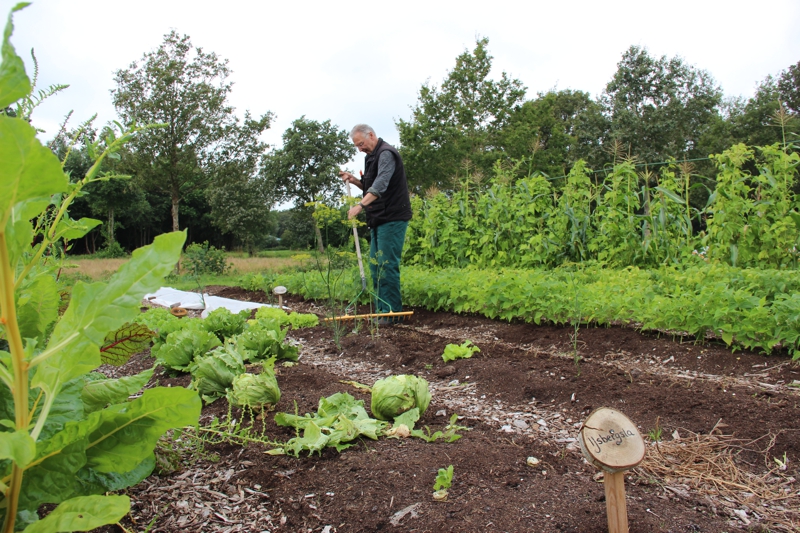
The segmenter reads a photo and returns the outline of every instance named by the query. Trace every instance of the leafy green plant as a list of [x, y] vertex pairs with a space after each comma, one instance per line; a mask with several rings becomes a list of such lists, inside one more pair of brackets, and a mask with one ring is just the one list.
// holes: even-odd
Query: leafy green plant
[[234, 379], [245, 372], [243, 357], [232, 344], [226, 344], [196, 359], [189, 369], [193, 378], [190, 387], [198, 392], [206, 403], [210, 403], [219, 398], [226, 395], [228, 389], [232, 387]]
[[[118, 521], [129, 509], [128, 496], [103, 496], [108, 492], [121, 489], [143, 480], [154, 468], [153, 450], [160, 436], [169, 429], [197, 423], [201, 406], [196, 393], [178, 387], [149, 389], [131, 402], [125, 395], [142, 382], [98, 379], [89, 373], [102, 363], [100, 350], [110, 334], [136, 317], [143, 294], [156, 289], [177, 261], [186, 234], [176, 233], [158, 236], [152, 245], [136, 250], [129, 262], [106, 282], [75, 283], [67, 309], [59, 316], [60, 297], [55, 281], [60, 263], [53, 260], [68, 240], [79, 238], [97, 225], [97, 221], [71, 219], [67, 212], [72, 201], [88, 183], [113, 177], [101, 172], [102, 163], [136, 133], [137, 129], [106, 130], [91, 150], [94, 163], [83, 179], [71, 183], [53, 153], [39, 142], [30, 121], [30, 112], [35, 106], [30, 81], [9, 40], [14, 26], [10, 16], [4, 34], [0, 72], [0, 108], [15, 107], [15, 116], [0, 115], [0, 322], [9, 350], [0, 353], [0, 409], [3, 496], [0, 505], [4, 533], [24, 529], [30, 533], [87, 530]], [[45, 519], [38, 520], [37, 511], [42, 503], [58, 504]], [[27, 6], [18, 3], [11, 13]]]
[[413, 375], [393, 375], [375, 382], [371, 391], [371, 410], [374, 416], [380, 420], [391, 420], [409, 410], [415, 408], [419, 409], [419, 415], [424, 414], [431, 400], [431, 395], [429, 391], [427, 380]]
[[275, 418], [276, 425], [295, 428], [304, 433], [288, 441], [283, 445], [268, 452], [273, 455], [287, 454], [297, 456], [303, 451], [320, 453], [326, 447], [333, 447], [338, 451], [342, 451], [352, 446], [355, 439], [363, 435], [376, 441], [387, 423], [369, 417], [361, 400], [357, 400], [347, 393], [337, 393], [329, 397], [320, 399], [317, 412], [303, 416], [287, 413], [276, 413]]
[[101, 259], [107, 259], [127, 257], [128, 253], [124, 250], [118, 242], [115, 241], [108, 244], [104, 247], [96, 252], [93, 257]]
[[187, 246], [184, 255], [183, 266], [190, 275], [196, 276], [207, 274], [224, 275], [230, 270], [231, 266], [227, 261], [224, 248], [218, 249], [209, 244], [207, 240], [202, 243], [194, 243]]
[[250, 315], [250, 310], [243, 310], [238, 313], [233, 313], [224, 307], [220, 307], [211, 311], [202, 322], [203, 328], [208, 331], [213, 333], [222, 341], [228, 338], [241, 334], [244, 330], [246, 322]]
[[226, 393], [229, 404], [240, 407], [247, 407], [257, 412], [263, 410], [264, 406], [277, 404], [280, 399], [281, 395], [277, 380], [273, 368], [275, 360], [271, 359], [263, 364], [260, 374], [244, 373], [234, 378], [231, 389]]
[[433, 496], [436, 501], [446, 501], [448, 494], [448, 489], [450, 489], [452, 485], [452, 481], [454, 473], [454, 469], [453, 465], [450, 465], [446, 468], [439, 468], [433, 487], [434, 492]]
[[220, 340], [212, 332], [183, 329], [169, 334], [165, 343], [152, 352], [158, 362], [168, 369], [184, 372], [188, 371], [195, 359], [204, 355], [209, 351], [221, 345]]
[[465, 340], [461, 345], [451, 344], [446, 345], [442, 356], [444, 363], [458, 359], [467, 358], [471, 358], [473, 354], [480, 351], [479, 347], [473, 345], [471, 340]]

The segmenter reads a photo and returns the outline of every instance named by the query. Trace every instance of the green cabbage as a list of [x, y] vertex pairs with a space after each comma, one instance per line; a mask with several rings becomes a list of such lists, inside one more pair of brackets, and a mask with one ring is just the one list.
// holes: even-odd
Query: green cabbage
[[202, 330], [185, 329], [173, 332], [168, 335], [165, 343], [154, 347], [151, 352], [158, 362], [170, 369], [182, 371], [187, 371], [192, 363], [196, 358], [204, 355], [212, 349], [221, 345], [219, 339], [212, 333]]
[[239, 407], [249, 407], [255, 410], [262, 410], [264, 405], [271, 404], [277, 404], [280, 399], [281, 395], [275, 374], [270, 367], [272, 365], [266, 365], [260, 374], [245, 373], [238, 376], [233, 380], [232, 388], [227, 392], [227, 398], [230, 404]]
[[426, 379], [411, 375], [397, 375], [376, 381], [372, 388], [371, 409], [374, 416], [381, 420], [392, 420], [399, 415], [415, 407], [419, 409], [420, 416], [424, 413], [430, 403], [431, 397]]
[[211, 352], [207, 355], [199, 358], [191, 366], [191, 372], [193, 379], [190, 387], [199, 392], [204, 401], [209, 403], [226, 394], [227, 389], [231, 388], [235, 377], [246, 372], [242, 356], [238, 353], [233, 345], [228, 344]]

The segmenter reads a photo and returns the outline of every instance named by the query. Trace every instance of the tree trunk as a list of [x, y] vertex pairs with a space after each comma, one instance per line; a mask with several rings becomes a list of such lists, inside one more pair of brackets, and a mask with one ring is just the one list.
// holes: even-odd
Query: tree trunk
[[115, 240], [115, 227], [114, 209], [110, 207], [108, 214], [108, 233], [107, 237], [109, 246], [113, 244]]
[[325, 250], [324, 249], [322, 238], [321, 231], [315, 220], [314, 226], [317, 243], [317, 247], [320, 254], [324, 254]]
[[172, 204], [172, 211], [171, 209], [172, 217], [172, 231], [179, 231], [179, 206], [180, 198], [177, 191], [173, 191], [171, 196]]

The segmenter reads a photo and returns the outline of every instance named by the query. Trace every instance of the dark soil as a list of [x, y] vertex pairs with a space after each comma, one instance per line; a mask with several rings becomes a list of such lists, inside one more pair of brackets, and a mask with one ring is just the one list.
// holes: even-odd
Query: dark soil
[[[345, 334], [336, 345], [331, 328], [323, 326], [289, 332], [302, 346], [299, 365], [277, 368], [282, 397], [275, 411], [315, 412], [320, 397], [346, 391], [370, 405], [369, 393], [342, 382], [350, 380], [369, 385], [387, 374], [413, 373], [429, 380], [434, 398], [420, 424], [443, 430], [453, 412], [461, 416], [458, 424], [470, 427], [456, 443], [427, 443], [417, 438], [365, 440], [339, 454], [331, 449], [312, 457], [267, 456], [268, 445], [210, 444], [204, 454], [184, 455], [181, 468], [171, 474], [155, 475], [127, 491], [132, 500], [132, 514], [125, 526], [141, 532], [155, 516], [153, 531], [411, 532], [607, 532], [605, 493], [597, 469], [585, 461], [575, 440], [582, 420], [595, 408], [605, 406], [624, 412], [645, 436], [660, 429], [664, 441], [717, 431], [753, 443], [735, 455], [740, 469], [761, 475], [787, 454], [787, 502], [797, 503], [800, 487], [790, 476], [798, 479], [800, 391], [791, 385], [800, 381], [800, 370], [786, 355], [769, 357], [666, 335], [642, 334], [631, 328], [582, 327], [576, 334], [572, 328], [493, 321], [480, 317], [413, 309], [413, 318], [401, 325]], [[625, 478], [630, 532], [676, 532], [791, 531], [791, 511], [778, 521], [758, 514], [771, 502], [752, 501], [747, 508], [689, 480], [658, 478], [636, 468]], [[482, 350], [473, 357], [445, 364], [440, 357], [446, 345], [470, 339]], [[434, 501], [431, 493], [437, 470], [452, 464], [455, 474], [447, 502]], [[217, 286], [208, 292], [241, 300], [266, 301], [266, 295]], [[268, 440], [284, 441], [294, 436], [293, 430], [277, 427], [270, 413], [263, 423]], [[135, 372], [153, 363], [148, 354], [140, 354], [122, 369], [106, 369], [117, 375]], [[204, 408], [202, 422], [229, 414], [223, 398]], [[287, 303], [294, 311], [323, 313], [315, 304], [289, 297]], [[169, 377], [157, 370], [159, 385], [187, 385], [190, 376]], [[526, 462], [530, 456], [540, 461], [533, 467]], [[744, 509], [746, 521], [733, 512]]]

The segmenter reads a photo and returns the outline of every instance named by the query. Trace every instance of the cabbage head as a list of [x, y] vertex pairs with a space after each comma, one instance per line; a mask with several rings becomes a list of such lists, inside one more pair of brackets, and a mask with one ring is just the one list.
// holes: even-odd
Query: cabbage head
[[209, 403], [226, 394], [227, 389], [231, 388], [235, 377], [246, 372], [242, 356], [238, 353], [233, 345], [228, 344], [223, 347], [216, 349], [203, 357], [197, 358], [191, 366], [191, 373], [193, 378], [190, 388], [198, 391], [205, 402]]
[[254, 410], [262, 410], [264, 405], [270, 404], [272, 405], [277, 404], [280, 399], [281, 395], [275, 374], [265, 366], [264, 370], [259, 374], [244, 373], [233, 379], [232, 389], [228, 390], [227, 397], [229, 404], [240, 407], [249, 407]]
[[430, 403], [431, 397], [428, 387], [428, 383], [425, 379], [411, 375], [397, 375], [376, 381], [372, 388], [371, 409], [374, 416], [379, 419], [388, 421], [392, 420], [397, 416], [415, 407], [419, 409], [420, 416], [424, 413]]

